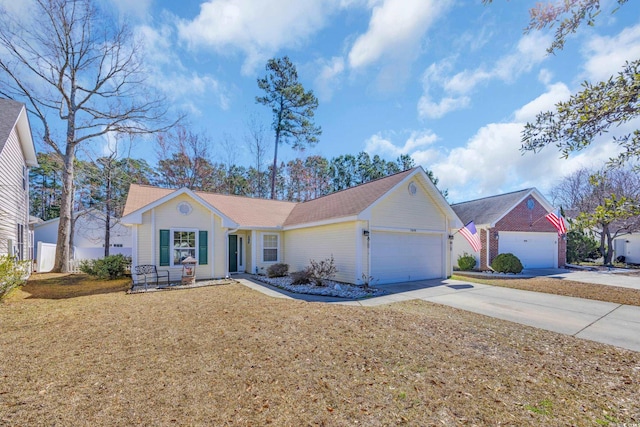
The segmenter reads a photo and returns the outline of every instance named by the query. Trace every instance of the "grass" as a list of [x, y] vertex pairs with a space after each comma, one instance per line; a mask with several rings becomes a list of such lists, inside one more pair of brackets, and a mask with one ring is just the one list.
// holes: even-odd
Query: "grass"
[[41, 273], [39, 274], [33, 274], [29, 281], [22, 288], [23, 297], [28, 298], [62, 299], [116, 292], [123, 292], [129, 289], [131, 285], [131, 279], [127, 278], [112, 280], [102, 280], [83, 274], [59, 273]]
[[183, 291], [126, 295], [123, 291], [96, 284], [100, 291], [90, 295], [90, 283], [71, 276], [55, 285], [46, 278], [34, 280], [0, 307], [1, 340], [0, 363], [0, 425], [276, 425], [288, 426], [311, 425], [339, 426], [364, 425], [505, 425], [534, 426], [595, 425], [612, 420], [621, 423], [640, 423], [640, 404], [636, 396], [640, 379], [640, 353], [537, 329], [421, 301], [412, 301], [377, 307], [342, 306], [271, 298], [235, 283]]
[[[567, 296], [604, 301], [620, 304], [640, 306], [640, 290], [620, 287], [585, 283], [568, 280], [546, 277], [524, 278], [520, 279], [506, 278], [482, 278], [469, 275], [468, 277], [459, 271], [451, 277], [457, 280], [490, 285]], [[640, 282], [640, 275], [638, 279]]]

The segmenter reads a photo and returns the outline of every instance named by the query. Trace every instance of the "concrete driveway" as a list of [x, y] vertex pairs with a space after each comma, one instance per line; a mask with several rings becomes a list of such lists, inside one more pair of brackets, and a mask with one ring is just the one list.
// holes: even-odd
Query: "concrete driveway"
[[[640, 289], [640, 272], [636, 270], [616, 269], [596, 271], [569, 269], [524, 269], [521, 274], [509, 276], [515, 278], [547, 277], [602, 285], [623, 287], [635, 289]], [[464, 272], [463, 275], [469, 275], [488, 278], [503, 276], [497, 273], [473, 272]]]
[[365, 306], [374, 306], [416, 299], [420, 299], [526, 325], [612, 345], [640, 352], [640, 307], [527, 291], [491, 286], [456, 280], [429, 280], [379, 286], [390, 293], [380, 297], [358, 300], [346, 300], [338, 298], [312, 297], [289, 293], [245, 278], [237, 278], [239, 282], [254, 289], [274, 297], [297, 299], [303, 299], [309, 301]]
[[553, 269], [545, 270], [529, 270], [529, 274], [536, 274], [536, 276], [542, 276], [567, 280], [580, 281], [580, 282], [630, 288], [640, 290], [640, 274], [630, 275], [624, 274], [630, 272], [637, 272], [637, 270], [629, 270], [617, 269], [598, 271], [576, 270]]

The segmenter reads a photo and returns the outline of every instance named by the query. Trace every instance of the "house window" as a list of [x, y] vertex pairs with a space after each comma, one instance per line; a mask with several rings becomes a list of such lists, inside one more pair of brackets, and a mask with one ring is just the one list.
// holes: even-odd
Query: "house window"
[[278, 234], [264, 234], [263, 237], [263, 262], [278, 262]]
[[22, 182], [23, 190], [27, 190], [28, 175], [28, 171], [26, 167], [24, 166], [23, 165], [23, 169]]
[[22, 260], [21, 261], [25, 259], [24, 228], [24, 224], [18, 224], [17, 227], [17, 253], [15, 254], [18, 260]]
[[197, 231], [193, 230], [175, 229], [172, 232], [171, 245], [172, 261], [172, 265], [176, 266], [180, 266], [183, 260], [190, 256], [196, 259], [197, 241]]

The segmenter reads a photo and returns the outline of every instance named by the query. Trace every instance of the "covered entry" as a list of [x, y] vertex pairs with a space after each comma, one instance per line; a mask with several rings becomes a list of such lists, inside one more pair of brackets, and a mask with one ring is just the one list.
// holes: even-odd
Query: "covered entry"
[[378, 231], [370, 233], [371, 273], [377, 284], [393, 283], [438, 278], [442, 278], [444, 274], [443, 244], [441, 235], [410, 232], [385, 232]]

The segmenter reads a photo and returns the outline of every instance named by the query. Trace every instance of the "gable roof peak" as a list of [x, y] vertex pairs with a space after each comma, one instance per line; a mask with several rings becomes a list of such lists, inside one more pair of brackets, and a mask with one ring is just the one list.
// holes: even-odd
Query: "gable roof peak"
[[460, 205], [467, 203], [473, 203], [482, 201], [490, 199], [509, 197], [515, 195], [524, 195], [529, 193], [535, 190], [537, 191], [535, 187], [530, 187], [532, 188], [528, 188], [495, 195], [487, 196], [479, 198], [451, 204], [451, 206], [455, 206]]

